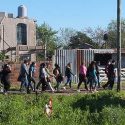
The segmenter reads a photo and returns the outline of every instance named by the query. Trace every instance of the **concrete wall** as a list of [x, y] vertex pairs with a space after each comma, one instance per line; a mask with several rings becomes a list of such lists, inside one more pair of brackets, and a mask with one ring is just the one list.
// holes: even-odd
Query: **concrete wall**
[[[6, 16], [2, 22], [1, 27], [2, 27], [1, 31], [2, 30], [0, 34], [1, 34], [2, 39], [3, 39], [12, 47], [16, 46], [17, 44], [17, 34], [16, 27], [17, 29], [17, 24], [22, 23], [26, 24], [27, 26], [27, 45], [30, 46], [35, 46], [36, 44], [36, 26], [33, 20], [28, 19], [14, 18], [8, 18]], [[5, 43], [5, 49], [8, 48], [8, 47]], [[2, 46], [3, 45], [3, 41], [1, 41]]]
[[[17, 25], [20, 23], [26, 24], [27, 28], [27, 46], [36, 46], [36, 25], [34, 21], [34, 20], [29, 19], [25, 18], [9, 18], [5, 16], [0, 25], [0, 37], [1, 35], [0, 44], [0, 51], [8, 49], [10, 47], [16, 47], [17, 45]], [[15, 61], [17, 57], [16, 56], [16, 50], [12, 51], [13, 52], [9, 51], [8, 53], [5, 54], [8, 55], [11, 61]], [[36, 56], [35, 55], [37, 54], [30, 54], [29, 52], [25, 51], [21, 52], [18, 53], [20, 54], [24, 54], [24, 55], [28, 53], [29, 54], [31, 55], [32, 59], [31, 61], [35, 61], [36, 60]], [[7, 44], [5, 43], [6, 41], [7, 43]]]

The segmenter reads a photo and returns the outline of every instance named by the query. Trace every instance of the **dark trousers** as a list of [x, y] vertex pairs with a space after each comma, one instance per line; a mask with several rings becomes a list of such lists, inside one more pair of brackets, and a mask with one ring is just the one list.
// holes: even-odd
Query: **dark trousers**
[[[35, 79], [33, 77], [29, 77], [28, 82], [28, 91], [30, 86], [31, 88], [31, 89], [35, 91], [36, 85]], [[33, 82], [33, 87], [32, 85]]]
[[10, 82], [5, 80], [6, 81], [2, 81], [4, 86], [4, 92], [7, 92], [10, 88]]
[[97, 83], [97, 78], [95, 77], [90, 77], [88, 78], [89, 80], [90, 91], [92, 89], [96, 89]]
[[103, 84], [103, 88], [109, 87], [111, 90], [113, 89], [115, 78], [111, 77], [108, 77], [108, 81], [104, 86]]
[[88, 90], [86, 77], [82, 74], [79, 74], [79, 81], [77, 89], [78, 88], [79, 89], [82, 83], [83, 81], [84, 83], [86, 91], [87, 90]]
[[42, 83], [42, 91], [45, 91], [47, 87], [47, 82], [45, 78], [41, 78], [36, 87], [37, 90]]
[[109, 86], [112, 91], [114, 84], [114, 79], [112, 80], [110, 80], [110, 86]]
[[71, 88], [71, 84], [72, 80], [71, 76], [69, 77], [67, 77], [67, 83], [66, 81], [65, 85], [66, 87], [68, 83], [70, 88]]

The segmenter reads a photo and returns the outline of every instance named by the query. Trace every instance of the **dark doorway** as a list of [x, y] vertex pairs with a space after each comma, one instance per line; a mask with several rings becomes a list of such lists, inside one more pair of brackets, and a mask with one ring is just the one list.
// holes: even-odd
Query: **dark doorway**
[[108, 60], [111, 60], [112, 58], [112, 54], [107, 53], [103, 54], [100, 54], [98, 53], [94, 55], [94, 59], [95, 61], [99, 61], [100, 63], [100, 65], [106, 65]]

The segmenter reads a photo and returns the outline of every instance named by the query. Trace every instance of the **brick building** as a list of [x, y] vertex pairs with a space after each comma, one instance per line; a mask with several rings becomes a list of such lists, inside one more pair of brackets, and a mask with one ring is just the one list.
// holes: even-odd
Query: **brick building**
[[31, 59], [31, 61], [35, 61], [36, 59], [36, 51], [39, 51], [43, 49], [43, 47], [41, 46], [36, 46], [36, 21], [27, 17], [27, 8], [23, 5], [22, 5], [18, 7], [18, 16], [16, 17], [14, 17], [12, 13], [0, 12], [0, 51], [3, 52], [7, 55], [8, 55], [9, 60], [14, 61], [16, 61], [26, 59]]

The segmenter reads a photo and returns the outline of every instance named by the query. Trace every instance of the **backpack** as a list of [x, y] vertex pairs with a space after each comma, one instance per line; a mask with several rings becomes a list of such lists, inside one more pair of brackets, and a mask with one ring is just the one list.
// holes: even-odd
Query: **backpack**
[[63, 81], [63, 77], [61, 73], [60, 74], [60, 69], [55, 68], [53, 71], [53, 74], [57, 77], [58, 81], [61, 81], [59, 82]]

